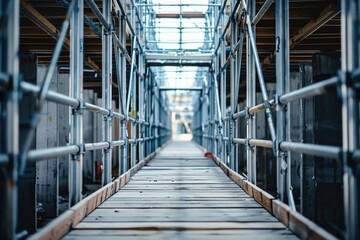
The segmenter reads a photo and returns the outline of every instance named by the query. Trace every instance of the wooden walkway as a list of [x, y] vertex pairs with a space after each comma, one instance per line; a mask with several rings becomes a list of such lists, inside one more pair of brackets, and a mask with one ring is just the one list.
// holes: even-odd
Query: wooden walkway
[[66, 235], [64, 239], [148, 239], [239, 239], [243, 237], [254, 239], [297, 239], [294, 235], [281, 223], [227, 177], [221, 169], [210, 159], [204, 158], [201, 150], [194, 144], [190, 142], [172, 142], [166, 147], [146, 166], [132, 177], [129, 183], [102, 204], [79, 223]]

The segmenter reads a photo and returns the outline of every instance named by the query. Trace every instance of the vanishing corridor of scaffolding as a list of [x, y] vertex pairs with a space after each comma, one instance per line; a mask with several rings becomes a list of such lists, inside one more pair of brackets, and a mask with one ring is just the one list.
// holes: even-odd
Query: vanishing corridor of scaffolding
[[[122, 187], [122, 178], [127, 183], [131, 177], [157, 155], [166, 144], [183, 136], [197, 144], [229, 175], [233, 173], [246, 183], [271, 202], [270, 211], [265, 203], [259, 203], [282, 222], [286, 221], [274, 211], [277, 202], [289, 217], [298, 214], [301, 227], [291, 225], [288, 220], [284, 225], [301, 238], [311, 238], [313, 233], [321, 238], [360, 239], [359, 226], [360, 125], [359, 120], [360, 43], [360, 2], [356, 0], [320, 0], [313, 2], [298, 0], [203, 0], [199, 1], [181, 0], [172, 1], [150, 0], [63, 0], [51, 1], [19, 0], [0, 0], [0, 206], [0, 234], [2, 239], [39, 238], [50, 236], [60, 238], [90, 213], [83, 213], [78, 222], [57, 226], [65, 230], [51, 232], [51, 223], [36, 233], [40, 206], [36, 199], [41, 197], [46, 209], [53, 209], [55, 222], [60, 212], [59, 197], [69, 200], [62, 218], [92, 197], [86, 193], [87, 185], [99, 183], [100, 189], [95, 194], [114, 185], [114, 189], [93, 206], [90, 212]], [[319, 32], [326, 25], [339, 32], [330, 36], [327, 31]], [[322, 194], [330, 191], [334, 196], [330, 204]], [[51, 171], [41, 172], [46, 164], [55, 166]], [[45, 186], [51, 186], [52, 200], [47, 199], [48, 193]], [[315, 230], [312, 221], [326, 229]], [[52, 184], [43, 179], [53, 174]], [[316, 49], [331, 40], [330, 46]], [[179, 150], [171, 144], [171, 151]], [[51, 135], [57, 137], [49, 141]], [[52, 111], [56, 112], [54, 121]]]

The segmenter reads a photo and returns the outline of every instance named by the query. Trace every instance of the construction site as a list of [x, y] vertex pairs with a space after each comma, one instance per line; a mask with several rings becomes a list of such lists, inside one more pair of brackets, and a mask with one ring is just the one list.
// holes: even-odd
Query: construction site
[[333, 239], [360, 240], [359, 178], [360, 174], [360, 0], [75, 0], [0, 0], [0, 239], [208, 239]]

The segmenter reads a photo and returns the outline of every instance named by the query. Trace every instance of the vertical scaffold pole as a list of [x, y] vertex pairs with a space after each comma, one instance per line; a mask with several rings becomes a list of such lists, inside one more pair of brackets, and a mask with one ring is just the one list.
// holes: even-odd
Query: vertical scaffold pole
[[[102, 103], [103, 107], [111, 111], [112, 107], [112, 48], [111, 33], [111, 29], [106, 29], [103, 25], [103, 38], [102, 51], [103, 55], [102, 60]], [[109, 148], [103, 150], [103, 154], [102, 161], [103, 165], [102, 184], [103, 186], [112, 181], [112, 163], [111, 165], [112, 147], [110, 143]], [[112, 118], [111, 114], [108, 116], [104, 116], [103, 125], [103, 141], [111, 143], [112, 139], [111, 129], [112, 127]], [[103, 14], [107, 22], [111, 25], [111, 14], [112, 2], [109, 0], [103, 0]]]
[[[213, 104], [209, 104], [209, 114], [210, 112], [209, 119], [209, 151], [213, 153], [214, 151], [215, 140], [214, 137], [215, 133], [214, 128], [215, 124], [214, 123], [215, 118], [213, 108]], [[210, 82], [209, 93], [209, 103], [213, 103], [214, 98], [213, 97], [214, 81], [217, 81], [213, 79], [212, 78]]]
[[[286, 85], [290, 83], [289, 74], [289, 7], [288, 0], [283, 1], [276, 1], [276, 44], [276, 88], [278, 96], [280, 96], [286, 93]], [[289, 203], [289, 194], [290, 192], [287, 177], [291, 177], [291, 166], [288, 161], [288, 153], [277, 148], [277, 191], [279, 199], [285, 203]], [[287, 128], [286, 117], [287, 105], [277, 105], [277, 134], [278, 144], [283, 141], [287, 141], [286, 136], [287, 136], [286, 129]]]
[[[140, 51], [139, 58], [139, 74], [140, 72], [139, 81], [139, 118], [143, 120], [144, 120], [144, 111], [145, 113], [144, 106], [146, 93], [145, 84], [144, 53]], [[139, 143], [139, 161], [143, 160], [145, 157], [145, 142], [143, 141]], [[146, 128], [144, 124], [140, 124], [139, 127], [139, 137], [143, 139], [144, 139], [145, 135], [145, 130]], [[139, 22], [139, 26], [140, 30], [139, 33], [141, 41], [142, 42], [138, 44], [143, 44], [144, 38], [144, 30], [142, 26], [141, 22]], [[143, 7], [139, 6], [138, 12], [140, 17], [139, 21], [142, 21], [143, 13]], [[142, 1], [138, 1], [139, 3]]]
[[0, 71], [7, 75], [8, 87], [6, 95], [0, 104], [0, 121], [1, 125], [0, 130], [1, 138], [0, 153], [7, 158], [6, 164], [0, 167], [1, 172], [0, 181], [0, 203], [2, 207], [0, 214], [1, 223], [0, 226], [1, 238], [6, 239], [16, 239], [17, 212], [18, 192], [18, 186], [19, 134], [19, 61], [18, 55], [19, 47], [19, 0], [9, 1], [0, 1], [0, 14], [3, 19], [7, 18], [7, 24], [4, 29], [5, 33], [1, 36], [0, 43]]
[[[121, 173], [125, 173], [128, 169], [128, 152], [127, 154], [128, 148], [128, 139], [126, 123], [126, 119], [125, 119], [121, 121], [120, 126], [120, 139], [123, 139], [126, 143], [120, 147], [120, 151], [119, 151], [121, 155], [120, 159], [121, 163]], [[125, 48], [123, 52], [120, 59], [121, 79], [119, 82], [121, 82], [121, 93], [122, 103], [123, 114], [127, 117], [128, 112], [126, 112], [126, 96], [127, 92], [126, 91], [127, 87], [126, 76], [126, 64], [128, 52], [127, 52]], [[126, 15], [122, 13], [121, 12], [119, 27], [119, 38], [121, 42], [122, 46], [126, 46]], [[123, 2], [119, 3], [123, 5]]]
[[[231, 108], [229, 116], [229, 129], [230, 127], [229, 134], [230, 132], [228, 144], [230, 145], [230, 166], [232, 170], [236, 169], [237, 162], [236, 153], [237, 146], [236, 146], [232, 143], [233, 137], [234, 139], [235, 132], [238, 129], [235, 129], [235, 122], [232, 116], [235, 112], [236, 111], [237, 99], [236, 89], [237, 73], [237, 64], [235, 56], [236, 54], [234, 49], [236, 44], [237, 38], [237, 22], [234, 16], [231, 20], [231, 57], [231, 104], [230, 106]], [[235, 4], [235, 0], [231, 0], [231, 11], [234, 10]]]
[[[246, 79], [247, 83], [246, 96], [246, 104], [248, 108], [256, 105], [256, 85], [255, 66], [254, 53], [250, 43], [251, 41], [248, 33], [246, 38], [247, 44], [247, 75]], [[251, 146], [247, 143], [247, 176], [249, 181], [256, 184], [256, 146]], [[255, 115], [251, 115], [247, 114], [247, 139], [256, 138], [256, 122]], [[255, 1], [248, 1], [248, 13], [251, 20], [255, 15]], [[247, 29], [247, 31], [254, 31], [254, 37], [255, 35], [255, 27], [252, 29]], [[247, 21], [251, 21], [248, 18]]]
[[344, 211], [346, 230], [345, 239], [360, 239], [359, 221], [360, 211], [359, 202], [360, 182], [359, 184], [360, 166], [359, 161], [351, 158], [355, 151], [360, 149], [359, 109], [359, 74], [353, 74], [360, 71], [360, 31], [359, 27], [360, 15], [360, 2], [356, 0], [342, 0], [341, 20], [342, 24], [342, 43], [342, 82], [341, 86], [342, 100], [342, 122], [343, 142], [344, 178], [343, 176], [344, 186]]
[[[70, 24], [70, 39], [71, 43], [70, 48], [70, 76], [71, 96], [72, 97], [80, 100], [80, 106], [76, 109], [72, 109], [71, 119], [70, 144], [76, 144], [80, 146], [83, 144], [83, 111], [82, 107], [83, 89], [83, 13], [84, 5], [83, 0], [78, 0], [76, 5], [71, 15]], [[69, 174], [69, 203], [70, 207], [74, 205], [82, 199], [82, 185], [83, 177], [82, 179], [83, 163], [83, 151], [80, 151], [80, 153], [75, 155], [70, 155]]]
[[[221, 48], [220, 57], [220, 78], [221, 104], [221, 118], [225, 118], [226, 116], [226, 67], [224, 67], [226, 62], [226, 34], [224, 37], [220, 39], [221, 43], [221, 45], [220, 50]], [[223, 153], [221, 158], [227, 165], [227, 157], [228, 153], [226, 149], [226, 142], [221, 138], [222, 153]], [[224, 31], [225, 27], [225, 13], [221, 11], [220, 15], [222, 28], [221, 29], [221, 33]], [[223, 130], [223, 134], [227, 133], [226, 128], [226, 123], [223, 119], [219, 119], [219, 121], [222, 121]]]
[[[139, 118], [143, 120], [144, 120], [144, 101], [146, 92], [144, 90], [144, 85], [145, 77], [144, 79], [143, 57], [143, 53], [140, 53], [139, 56], [139, 70], [140, 74], [139, 79]], [[139, 142], [139, 161], [140, 161], [144, 159], [144, 142]], [[143, 124], [139, 124], [139, 138], [144, 138], [145, 129], [145, 125]]]
[[[214, 79], [216, 82], [220, 73], [219, 68], [219, 52], [215, 52], [213, 59], [213, 71], [215, 72], [210, 75], [208, 75], [208, 84], [206, 89], [205, 87], [206, 92], [208, 88], [209, 90], [210, 83], [212, 80], [212, 74], [214, 77]], [[221, 124], [221, 115], [220, 117], [217, 113], [219, 122], [218, 125], [218, 129], [217, 127], [216, 132], [218, 136], [217, 145], [214, 154], [219, 157], [221, 158], [222, 144]], [[219, 42], [219, 28], [215, 28], [214, 31], [214, 46], [218, 46]], [[213, 9], [214, 20], [217, 20], [219, 17], [219, 7]], [[206, 103], [205, 99], [207, 99], [207, 98], [204, 93], [204, 98], [203, 103]], [[205, 107], [201, 109], [205, 112]], [[220, 89], [216, 89], [217, 93]], [[206, 127], [205, 126], [204, 131], [205, 132]], [[204, 143], [205, 143], [205, 137], [204, 139]], [[207, 142], [209, 140], [207, 139], [206, 139]]]
[[[137, 119], [137, 110], [138, 112], [137, 105], [138, 98], [137, 93], [137, 88], [138, 82], [137, 80], [139, 77], [137, 73], [137, 65], [134, 69], [133, 73], [132, 84], [132, 89], [129, 91], [132, 91], [132, 97], [131, 99], [132, 103], [131, 114], [133, 118]], [[137, 145], [136, 141], [137, 137], [137, 121], [131, 124], [131, 138], [135, 140], [135, 141], [131, 146], [131, 167], [135, 166], [137, 159]], [[133, 41], [134, 47], [136, 46], [136, 40]], [[136, 54], [134, 57], [135, 57], [136, 60]]]

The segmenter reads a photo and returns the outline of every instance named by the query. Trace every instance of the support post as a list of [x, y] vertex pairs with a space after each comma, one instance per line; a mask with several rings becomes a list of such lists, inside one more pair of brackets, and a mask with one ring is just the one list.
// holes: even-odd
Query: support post
[[[0, 226], [1, 237], [5, 239], [16, 239], [17, 214], [18, 190], [19, 133], [19, 60], [18, 56], [19, 46], [19, 0], [9, 1], [0, 1], [4, 8], [0, 8], [2, 18], [7, 18], [7, 24], [5, 27], [6, 34], [1, 36], [0, 49], [1, 54], [0, 59], [0, 71], [6, 73], [9, 84], [9, 89], [7, 89], [6, 96], [0, 103], [0, 109], [1, 113], [0, 120], [1, 125], [0, 130], [1, 135], [0, 140], [0, 154], [7, 154], [7, 162], [0, 169], [2, 173], [0, 177], [0, 202], [2, 209], [0, 212], [0, 218], [2, 222]], [[3, 93], [4, 89], [0, 91]]]
[[[112, 105], [112, 50], [111, 31], [103, 26], [102, 53], [103, 53], [102, 62], [102, 97], [103, 101], [102, 102], [103, 108], [108, 109], [111, 113]], [[102, 182], [102, 186], [106, 185], [107, 183], [111, 182], [112, 178], [112, 163], [111, 165], [112, 148], [111, 144], [108, 149], [103, 149], [102, 164], [103, 162]], [[112, 129], [112, 118], [111, 114], [108, 116], [104, 116], [103, 123], [103, 141], [111, 143], [112, 138]], [[107, 22], [110, 23], [111, 21], [111, 16], [112, 0], [103, 0], [103, 14]]]
[[[231, 103], [230, 107], [231, 107], [229, 115], [229, 140], [228, 142], [230, 150], [230, 168], [235, 171], [237, 158], [236, 157], [236, 152], [237, 146], [235, 146], [232, 142], [233, 139], [236, 131], [235, 126], [235, 122], [233, 118], [234, 117], [232, 117], [236, 110], [237, 100], [236, 87], [237, 77], [238, 79], [237, 72], [237, 65], [235, 53], [235, 47], [237, 39], [237, 22], [234, 16], [231, 20], [231, 57], [231, 75], [230, 79], [231, 83]], [[231, 0], [231, 8], [229, 9], [233, 10], [235, 6], [235, 0]]]
[[[276, 1], [276, 44], [276, 80], [277, 94], [280, 96], [286, 93], [287, 83], [288, 85], [290, 80], [289, 71], [289, 46], [288, 42], [289, 36], [289, 7], [288, 0], [283, 1]], [[287, 109], [287, 105], [283, 105], [279, 104], [277, 107], [277, 150], [276, 154], [277, 158], [277, 193], [279, 198], [282, 202], [289, 203], [290, 186], [287, 177], [291, 178], [291, 167], [288, 156], [288, 152], [283, 151], [279, 148], [279, 144], [284, 141], [287, 141], [287, 125], [286, 121]]]
[[[140, 53], [139, 56], [139, 70], [140, 74], [139, 79], [139, 119], [144, 120], [144, 101], [146, 92], [144, 88], [145, 77], [144, 76], [143, 54], [144, 53]], [[139, 142], [139, 161], [143, 160], [145, 156], [144, 155], [144, 142]], [[145, 126], [144, 124], [140, 124], [139, 127], [139, 138], [142, 138], [142, 140], [145, 136]]]
[[[221, 101], [221, 116], [222, 118], [226, 117], [226, 67], [224, 67], [226, 62], [226, 40], [224, 35], [220, 40], [221, 42], [220, 64], [221, 68], [220, 69], [220, 81]], [[220, 140], [222, 141], [220, 143], [222, 147], [222, 155], [221, 159], [226, 163], [228, 154], [226, 147], [226, 142], [222, 140], [223, 135]], [[221, 22], [221, 26], [224, 28], [220, 31], [223, 32], [225, 27], [225, 16], [224, 11], [220, 13]], [[226, 130], [226, 121], [223, 121], [223, 119], [219, 119], [219, 121], [222, 121], [223, 131], [224, 135], [227, 131]]]
[[359, 75], [355, 76], [354, 71], [360, 69], [360, 37], [359, 24], [360, 18], [359, 14], [360, 8], [360, 2], [356, 0], [342, 0], [341, 20], [342, 24], [342, 43], [342, 82], [341, 86], [342, 100], [343, 147], [344, 173], [343, 181], [344, 181], [344, 209], [346, 232], [345, 239], [360, 239], [359, 221], [360, 211], [359, 202], [360, 184], [359, 180], [360, 170], [360, 166], [359, 161], [352, 159], [353, 153], [360, 148], [359, 112]]
[[[119, 174], [120, 175], [128, 170], [128, 139], [126, 123], [126, 119], [121, 121], [120, 126], [120, 135], [119, 133], [120, 139], [125, 140], [125, 144], [120, 147], [120, 163], [121, 168]], [[120, 64], [121, 78], [119, 82], [121, 83], [121, 93], [122, 103], [123, 114], [127, 117], [128, 112], [126, 112], [126, 88], [127, 90], [126, 81], [126, 59], [128, 54], [127, 51], [123, 51], [121, 55], [120, 62]], [[119, 25], [119, 39], [122, 45], [122, 46], [126, 46], [126, 17], [127, 16], [122, 13], [121, 13]]]
[[[83, 7], [83, 0], [78, 0], [73, 12], [72, 11], [70, 22], [70, 42], [71, 40], [70, 49], [70, 75], [71, 97], [82, 100], [83, 76]], [[69, 173], [69, 207], [73, 206], [82, 199], [82, 183], [83, 179], [82, 177], [83, 153], [81, 152], [78, 154], [70, 156]], [[76, 144], [81, 145], [83, 142], [83, 111], [81, 103], [78, 109], [72, 109], [70, 136], [70, 144]]]
[[[251, 40], [248, 33], [246, 38], [247, 44], [247, 75], [246, 79], [247, 83], [246, 96], [246, 103], [247, 107], [255, 106], [256, 102], [256, 86], [255, 65], [254, 54], [253, 50], [251, 46]], [[249, 181], [256, 184], [256, 146], [251, 146], [247, 143], [247, 176]], [[247, 139], [256, 138], [256, 120], [254, 115], [247, 114], [247, 125], [246, 129], [247, 135]], [[255, 16], [255, 1], [248, 1], [249, 6], [248, 13], [251, 20]], [[247, 31], [254, 31], [253, 35], [255, 36], [255, 27], [252, 29], [247, 29]]]
[[[137, 67], [134, 69], [132, 81], [132, 89], [129, 91], [132, 91], [132, 97], [131, 99], [132, 103], [131, 112], [132, 118], [136, 119], [138, 118], [137, 113], [137, 100], [138, 102], [137, 95], [137, 78], [139, 78], [139, 76], [137, 76]], [[137, 136], [137, 122], [133, 122], [131, 126], [131, 138], [134, 139], [135, 139], [135, 143], [132, 144], [131, 151], [131, 167], [135, 166], [137, 158], [137, 140], [136, 142]], [[135, 48], [136, 42], [135, 38], [133, 43], [134, 45]], [[136, 59], [136, 54], [135, 57]]]

